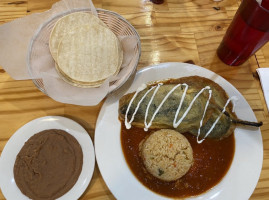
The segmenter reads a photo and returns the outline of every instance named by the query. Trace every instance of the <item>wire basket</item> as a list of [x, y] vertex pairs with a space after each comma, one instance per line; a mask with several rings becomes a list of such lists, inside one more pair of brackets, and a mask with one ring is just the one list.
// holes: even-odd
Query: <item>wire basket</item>
[[[141, 46], [140, 39], [139, 35], [135, 29], [128, 21], [118, 14], [114, 12], [102, 9], [96, 9], [99, 17], [109, 28], [116, 36], [135, 36], [137, 43], [135, 47], [135, 53], [127, 67], [128, 67], [128, 74], [126, 74], [121, 78], [115, 81], [109, 82], [109, 93], [110, 93], [122, 86], [128, 79], [136, 70], [141, 53]], [[28, 70], [31, 77], [34, 83], [39, 90], [46, 94], [47, 94], [45, 87], [41, 78], [41, 72], [38, 65], [33, 61], [39, 59], [38, 57], [42, 51], [47, 52], [49, 51], [49, 40], [50, 34], [56, 22], [62, 17], [68, 14], [75, 12], [91, 12], [90, 9], [74, 9], [74, 10], [59, 14], [46, 22], [42, 25], [33, 37], [30, 43], [27, 60]], [[55, 61], [51, 58], [49, 62], [53, 62]], [[54, 63], [47, 63], [49, 64], [54, 66]]]

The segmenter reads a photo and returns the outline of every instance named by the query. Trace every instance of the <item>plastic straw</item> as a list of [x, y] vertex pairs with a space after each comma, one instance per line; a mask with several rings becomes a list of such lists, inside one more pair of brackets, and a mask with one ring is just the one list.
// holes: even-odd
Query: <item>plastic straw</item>
[[269, 0], [262, 0], [261, 5], [261, 6], [269, 11]]

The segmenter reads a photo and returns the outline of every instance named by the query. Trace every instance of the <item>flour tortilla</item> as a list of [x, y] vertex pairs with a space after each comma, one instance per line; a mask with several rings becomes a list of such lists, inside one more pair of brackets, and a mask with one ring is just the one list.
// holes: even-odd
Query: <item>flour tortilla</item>
[[97, 17], [90, 13], [80, 12], [77, 12], [70, 14], [63, 17], [58, 20], [55, 25], [50, 35], [49, 46], [51, 54], [55, 61], [57, 61], [57, 55], [59, 43], [63, 39], [61, 38], [67, 34], [71, 34], [74, 33], [77, 29], [79, 27], [87, 24], [87, 25], [91, 26], [93, 24], [97, 24], [104, 27], [107, 27], [104, 22]]
[[119, 72], [123, 57], [123, 53], [119, 43], [118, 39], [113, 32], [109, 29], [99, 24], [94, 23], [90, 25], [79, 26], [74, 32], [67, 35], [63, 36], [59, 44], [58, 49], [57, 60], [58, 66], [61, 72], [72, 80], [79, 82], [94, 83], [104, 80], [111, 76], [115, 75]]

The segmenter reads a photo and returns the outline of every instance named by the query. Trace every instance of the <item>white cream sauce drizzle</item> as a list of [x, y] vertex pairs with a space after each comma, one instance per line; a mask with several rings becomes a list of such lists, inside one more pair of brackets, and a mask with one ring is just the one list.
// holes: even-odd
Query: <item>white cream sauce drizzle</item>
[[[179, 120], [180, 121], [176, 122], [176, 117], [178, 116], [179, 110], [179, 109], [177, 110], [174, 120], [173, 125], [174, 129], [175, 127], [176, 129], [186, 116], [192, 107], [196, 99], [201, 95], [204, 90], [209, 90], [211, 91], [209, 86], [204, 87], [206, 88], [201, 89], [199, 93], [196, 94], [196, 95], [191, 102], [189, 106], [186, 110], [185, 112]], [[181, 97], [184, 98], [185, 98], [185, 94], [184, 96]], [[207, 103], [209, 101], [208, 99]]]
[[205, 135], [203, 139], [201, 140], [198, 139], [198, 135], [197, 137], [197, 141], [198, 143], [202, 143], [204, 140], [212, 131], [221, 117], [224, 112], [225, 112], [226, 108], [231, 100], [236, 100], [236, 97], [232, 96], [234, 97], [229, 98], [226, 103], [221, 113], [217, 118], [211, 127]]
[[197, 143], [202, 143], [205, 138], [208, 136], [206, 134], [206, 137], [205, 137], [201, 140], [199, 140], [200, 132], [202, 126], [206, 111], [207, 111], [207, 108], [209, 104], [209, 102], [211, 98], [212, 94], [212, 90], [209, 90], [209, 96], [206, 104], [205, 107], [202, 118], [200, 122], [200, 125], [198, 130], [198, 134], [196, 140], [197, 138]]
[[128, 130], [129, 128], [130, 130], [131, 126], [132, 121], [133, 123], [134, 117], [141, 103], [146, 96], [154, 87], [153, 87], [146, 92], [145, 94], [138, 103], [136, 108], [134, 112], [130, 121], [128, 123], [127, 116], [127, 115], [131, 106], [131, 105], [139, 92], [145, 89], [147, 86], [146, 84], [142, 84], [137, 90], [131, 100], [127, 108], [125, 116], [125, 125]]
[[148, 104], [146, 109], [144, 123], [145, 127], [144, 130], [147, 131], [148, 131], [148, 129], [151, 125], [154, 118], [160, 108], [161, 104], [162, 106], [163, 100], [162, 102], [158, 108], [155, 110], [158, 111], [154, 113], [151, 120], [150, 121], [148, 125], [146, 121], [147, 117], [149, 108], [155, 96], [161, 85], [164, 85], [162, 84], [158, 84]]
[[159, 106], [157, 108], [152, 116], [151, 120], [147, 124], [147, 118], [149, 109], [152, 102], [159, 88], [164, 84], [160, 83], [156, 86], [154, 86], [149, 89], [142, 97], [138, 103], [132, 116], [129, 122], [128, 121], [127, 116], [129, 112], [131, 106], [134, 100], [140, 91], [144, 90], [147, 86], [144, 84], [138, 88], [134, 95], [130, 101], [125, 114], [125, 125], [127, 129], [130, 129], [135, 116], [142, 102], [148, 94], [150, 92], [154, 89], [155, 89], [147, 106], [145, 114], [144, 125], [144, 130], [147, 131], [150, 126], [151, 126], [154, 119], [157, 114], [162, 106], [172, 93], [180, 86], [185, 86], [180, 102], [173, 121], [173, 128], [177, 128], [183, 120], [185, 118], [192, 107], [197, 98], [206, 90], [208, 90], [209, 95], [206, 103], [202, 118], [201, 118], [197, 136], [197, 143], [202, 143], [205, 139], [212, 131], [218, 122], [224, 112], [225, 112], [226, 108], [230, 102], [232, 100], [236, 101], [238, 99], [234, 96], [228, 99], [221, 113], [217, 118], [210, 129], [208, 130], [203, 139], [199, 140], [200, 132], [203, 122], [209, 103], [212, 96], [212, 91], [209, 86], [207, 86], [203, 88], [197, 93], [180, 119], [176, 122], [177, 117], [180, 111], [187, 92], [189, 86], [185, 83], [181, 84], [178, 84], [171, 89], [163, 99]]

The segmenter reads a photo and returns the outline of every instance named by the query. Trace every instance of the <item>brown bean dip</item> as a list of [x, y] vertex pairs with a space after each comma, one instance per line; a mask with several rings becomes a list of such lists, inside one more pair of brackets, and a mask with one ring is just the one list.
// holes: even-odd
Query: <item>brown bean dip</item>
[[70, 190], [76, 182], [81, 172], [83, 161], [83, 155], [81, 147], [77, 141], [73, 136], [62, 130], [51, 129], [49, 130], [45, 130], [32, 136], [24, 145], [17, 156], [14, 167], [14, 177], [17, 185], [23, 194], [34, 200], [50, 200], [58, 198]]

